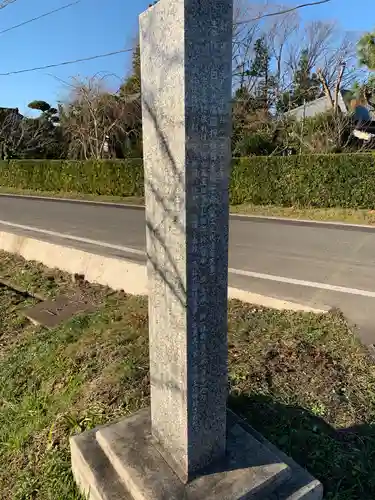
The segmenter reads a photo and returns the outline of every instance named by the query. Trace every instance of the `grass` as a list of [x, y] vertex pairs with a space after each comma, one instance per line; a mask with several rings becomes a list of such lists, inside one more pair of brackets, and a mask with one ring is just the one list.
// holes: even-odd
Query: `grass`
[[231, 212], [241, 214], [265, 216], [307, 220], [320, 221], [342, 222], [347, 223], [356, 224], [375, 225], [375, 210], [337, 208], [307, 208], [289, 207], [267, 206], [260, 206], [248, 204], [244, 204], [231, 207]]
[[[79, 290], [100, 304], [96, 312], [79, 316], [51, 331], [31, 325], [22, 317], [22, 310], [37, 300], [4, 287], [0, 287], [0, 468], [0, 499], [76, 500], [80, 498], [70, 473], [69, 436], [128, 414], [149, 404], [147, 302], [145, 298], [133, 297], [98, 286], [93, 286], [64, 274], [4, 253], [0, 253], [0, 277], [31, 293], [54, 297], [59, 293], [73, 294]], [[342, 315], [337, 312], [321, 315], [275, 311], [232, 301], [229, 308], [229, 336], [230, 406], [279, 447], [292, 456], [324, 483], [326, 499], [373, 499], [375, 495], [375, 367], [366, 351], [349, 329]]]
[[[375, 225], [375, 210], [336, 208], [307, 208], [289, 207], [267, 206], [248, 204], [232, 205], [230, 208], [231, 213], [260, 216], [278, 217], [296, 219], [319, 221], [341, 222], [355, 224]], [[0, 186], [0, 193], [8, 194], [31, 195], [45, 197], [56, 197], [70, 199], [93, 201], [118, 203], [140, 205], [144, 204], [144, 197], [127, 197], [100, 195], [77, 193], [53, 192], [38, 192], [30, 190], [22, 190]]]

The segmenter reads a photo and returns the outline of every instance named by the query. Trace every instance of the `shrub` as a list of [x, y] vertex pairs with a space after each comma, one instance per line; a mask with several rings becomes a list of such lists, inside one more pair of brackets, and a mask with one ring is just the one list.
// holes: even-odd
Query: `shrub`
[[272, 153], [275, 149], [275, 145], [267, 133], [258, 131], [253, 134], [246, 135], [241, 138], [236, 145], [234, 153], [237, 156], [268, 155]]
[[[233, 159], [231, 172], [230, 199], [232, 205], [246, 203], [258, 205], [269, 205], [324, 208], [333, 207], [375, 209], [375, 154], [369, 153], [347, 154], [275, 156], [240, 158]], [[20, 189], [26, 189], [35, 191], [64, 192], [119, 196], [144, 196], [143, 164], [141, 159], [102, 161], [16, 160], [0, 162], [0, 185]]]
[[20, 189], [26, 189], [38, 191], [84, 193], [89, 194], [123, 196], [142, 196], [144, 191], [143, 176], [143, 162], [139, 158], [130, 160], [112, 161], [108, 160], [104, 161], [30, 160], [13, 160], [9, 162], [4, 161], [0, 162], [0, 185]]
[[375, 155], [370, 153], [351, 154], [311, 155], [276, 157], [253, 157], [245, 159], [235, 159], [232, 166], [231, 185], [231, 204], [251, 203], [258, 205], [268, 205], [310, 207], [322, 207], [365, 208], [370, 209], [375, 208]]

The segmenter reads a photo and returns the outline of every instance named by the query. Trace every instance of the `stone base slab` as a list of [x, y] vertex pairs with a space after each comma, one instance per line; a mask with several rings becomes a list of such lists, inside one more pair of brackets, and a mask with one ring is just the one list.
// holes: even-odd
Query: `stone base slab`
[[320, 500], [323, 496], [323, 491], [320, 483], [288, 457], [283, 454], [245, 423], [231, 412], [228, 412], [227, 447], [227, 457], [220, 463], [215, 464], [187, 484], [183, 484], [164, 459], [153, 442], [151, 436], [151, 425], [149, 409], [145, 409], [119, 422], [89, 431], [71, 438], [72, 467], [74, 476], [81, 492], [88, 496], [89, 500], [201, 500], [243, 500], [257, 498], [272, 500]]

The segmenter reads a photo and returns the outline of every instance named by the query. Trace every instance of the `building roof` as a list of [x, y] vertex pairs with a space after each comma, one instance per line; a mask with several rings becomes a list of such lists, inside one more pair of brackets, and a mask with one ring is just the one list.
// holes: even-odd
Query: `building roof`
[[[298, 120], [302, 120], [304, 118], [312, 117], [318, 114], [323, 113], [328, 111], [332, 108], [331, 104], [329, 100], [326, 96], [324, 96], [307, 103], [291, 110], [285, 113], [286, 116], [292, 117]], [[340, 91], [338, 97], [338, 105], [341, 111], [346, 114], [348, 112], [348, 108], [343, 95], [343, 91]]]
[[0, 119], [3, 119], [8, 117], [11, 116], [22, 118], [24, 116], [19, 113], [19, 108], [14, 108], [0, 107]]

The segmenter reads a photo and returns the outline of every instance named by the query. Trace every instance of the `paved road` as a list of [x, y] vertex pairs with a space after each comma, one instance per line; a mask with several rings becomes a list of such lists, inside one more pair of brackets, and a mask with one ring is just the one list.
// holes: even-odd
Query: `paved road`
[[[375, 229], [337, 225], [305, 223], [254, 218], [244, 218], [232, 216], [230, 223], [230, 285], [254, 292], [319, 307], [339, 307], [352, 322], [358, 325], [363, 340], [368, 343], [375, 343]], [[6, 222], [105, 243], [110, 246], [100, 246], [91, 241], [64, 240], [65, 244], [86, 249], [102, 254], [143, 259], [142, 252], [145, 246], [144, 211], [134, 208], [103, 206], [57, 201], [0, 196], [0, 229], [26, 232], [22, 229], [3, 224]], [[33, 233], [37, 238], [51, 241], [60, 240], [58, 234]]]

